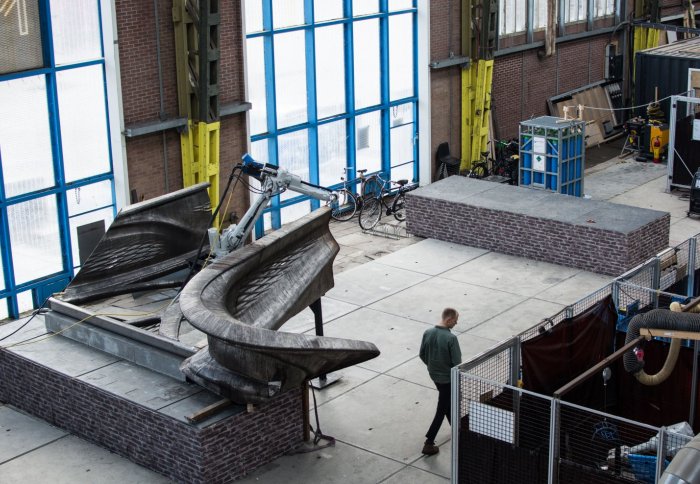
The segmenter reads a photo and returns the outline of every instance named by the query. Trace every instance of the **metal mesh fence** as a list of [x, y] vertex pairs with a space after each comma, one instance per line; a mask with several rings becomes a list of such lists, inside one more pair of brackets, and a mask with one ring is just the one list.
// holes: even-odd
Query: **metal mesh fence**
[[518, 388], [462, 373], [462, 381], [472, 388], [479, 388], [480, 392], [476, 398], [466, 398], [463, 402], [467, 413], [460, 419], [459, 454], [459, 479], [455, 482], [466, 483], [516, 483], [547, 482], [550, 434], [551, 399]]
[[[647, 482], [640, 478], [642, 473], [636, 464], [636, 460], [629, 458], [631, 448], [644, 444], [658, 433], [658, 428], [610, 415], [561, 401], [558, 414], [558, 467], [558, 483], [581, 483], [581, 476], [585, 474], [587, 483], [632, 482]], [[655, 453], [651, 453], [651, 461], [655, 464]]]
[[659, 255], [660, 278], [658, 289], [665, 290], [672, 288], [672, 292], [678, 292], [687, 293], [687, 280], [689, 272], [688, 264], [690, 255], [691, 245], [690, 241], [687, 240], [674, 248]]
[[618, 281], [628, 282], [638, 286], [652, 288], [656, 285], [655, 280], [657, 258], [655, 257], [634, 268], [617, 278]]
[[608, 296], [612, 293], [612, 284], [608, 284], [571, 305], [564, 308], [554, 315], [543, 320], [534, 326], [522, 332], [518, 336], [520, 342], [524, 342], [542, 333], [543, 331], [560, 323], [567, 318], [576, 316], [589, 309], [594, 305]]
[[[530, 392], [516, 387], [462, 373], [459, 378], [462, 384], [478, 390], [470, 396], [463, 396], [462, 403], [466, 411], [460, 416], [456, 473], [453, 482], [466, 483], [512, 483], [548, 483], [551, 472], [553, 482], [564, 484], [587, 483], [656, 483], [657, 463], [661, 461], [660, 474], [678, 449], [692, 438], [681, 433], [673, 432]], [[663, 445], [657, 446], [660, 434]]]
[[[515, 358], [520, 358], [516, 354], [519, 344], [517, 338], [513, 338], [488, 350], [469, 361], [459, 366], [460, 374], [460, 418], [468, 412], [468, 401], [480, 401], [491, 390], [490, 398], [496, 397], [492, 388], [484, 389], [478, 378], [505, 384], [512, 384], [518, 373], [513, 369], [519, 367], [519, 360], [517, 367], [514, 367], [513, 362]], [[476, 378], [468, 378], [467, 373], [471, 376]]]
[[626, 283], [617, 283], [618, 296], [617, 307], [622, 314], [626, 313], [630, 315], [645, 312], [652, 309], [660, 308], [667, 309], [672, 301], [685, 302], [688, 298], [685, 296]]
[[[700, 267], [700, 233], [693, 238], [649, 260], [596, 291], [507, 341], [459, 366], [459, 427], [453, 427], [458, 456], [453, 468], [453, 482], [486, 483], [510, 482], [514, 483], [547, 482], [551, 471], [556, 483], [580, 483], [582, 473], [586, 475], [585, 482], [654, 482], [678, 449], [692, 438], [678, 433], [661, 431], [655, 427], [523, 390], [512, 384], [517, 384], [520, 368], [520, 344], [569, 318], [578, 316], [611, 294], [622, 318], [657, 308], [668, 308], [672, 301], [688, 302], [689, 298], [684, 295], [690, 292], [695, 271]], [[662, 436], [663, 446], [650, 445], [658, 434]]]

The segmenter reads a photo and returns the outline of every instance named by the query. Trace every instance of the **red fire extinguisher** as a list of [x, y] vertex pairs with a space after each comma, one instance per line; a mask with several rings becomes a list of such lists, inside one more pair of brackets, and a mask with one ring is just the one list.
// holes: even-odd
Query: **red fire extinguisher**
[[653, 158], [653, 162], [656, 163], [660, 163], [661, 143], [660, 137], [656, 136], [653, 140], [652, 144]]

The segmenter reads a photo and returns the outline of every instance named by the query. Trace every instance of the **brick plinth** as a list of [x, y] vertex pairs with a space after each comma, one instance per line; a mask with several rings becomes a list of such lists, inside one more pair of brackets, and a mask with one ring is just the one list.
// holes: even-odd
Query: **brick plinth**
[[590, 200], [584, 200], [542, 191], [504, 185], [455, 176], [407, 193], [407, 231], [419, 236], [487, 249], [503, 253], [614, 276], [621, 274], [649, 258], [668, 246], [670, 223], [669, 213]]
[[157, 412], [31, 361], [7, 350], [0, 350], [0, 400], [18, 408], [179, 482], [194, 483], [211, 483], [230, 482], [269, 462], [299, 444], [302, 439], [302, 407], [300, 390], [290, 391], [250, 413], [242, 411], [203, 428], [198, 427]]

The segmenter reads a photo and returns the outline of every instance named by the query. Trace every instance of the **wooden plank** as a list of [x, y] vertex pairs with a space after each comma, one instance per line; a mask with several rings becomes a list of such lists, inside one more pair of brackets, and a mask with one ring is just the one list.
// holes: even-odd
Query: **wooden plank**
[[187, 420], [192, 423], [196, 423], [232, 405], [232, 402], [228, 399], [222, 399], [190, 415], [186, 416]]
[[597, 122], [593, 121], [589, 121], [586, 125], [585, 140], [586, 149], [593, 146], [598, 146], [604, 142], [604, 138], [602, 134], [601, 130]]
[[553, 397], [558, 398], [568, 392], [593, 375], [597, 373], [614, 361], [622, 357], [624, 353], [633, 348], [643, 340], [645, 336], [639, 336], [639, 337], [631, 341], [615, 352], [602, 360], [597, 364], [554, 392]]
[[672, 338], [677, 339], [700, 340], [700, 332], [683, 331], [649, 328], [640, 330], [643, 334], [649, 338], [654, 337]]

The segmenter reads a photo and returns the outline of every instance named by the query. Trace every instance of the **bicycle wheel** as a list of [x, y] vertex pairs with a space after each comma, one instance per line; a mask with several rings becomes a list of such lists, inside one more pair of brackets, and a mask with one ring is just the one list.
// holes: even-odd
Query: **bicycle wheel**
[[488, 172], [486, 162], [477, 162], [473, 164], [473, 165], [469, 175], [470, 177], [480, 179], [486, 177]]
[[360, 211], [359, 222], [360, 227], [364, 230], [370, 230], [376, 226], [382, 215], [382, 207], [379, 198], [369, 198], [364, 200], [363, 205]]
[[362, 195], [363, 199], [374, 197], [378, 197], [380, 195], [383, 185], [377, 176], [378, 175], [372, 175], [367, 177], [362, 189]]
[[338, 198], [328, 204], [331, 206], [331, 217], [336, 220], [341, 221], [346, 221], [351, 219], [355, 215], [357, 208], [357, 204], [355, 196], [347, 189], [343, 189], [337, 192]]
[[405, 204], [405, 194], [401, 191], [394, 199], [392, 206], [392, 211], [396, 220], [400, 221], [404, 221], [406, 219]]

